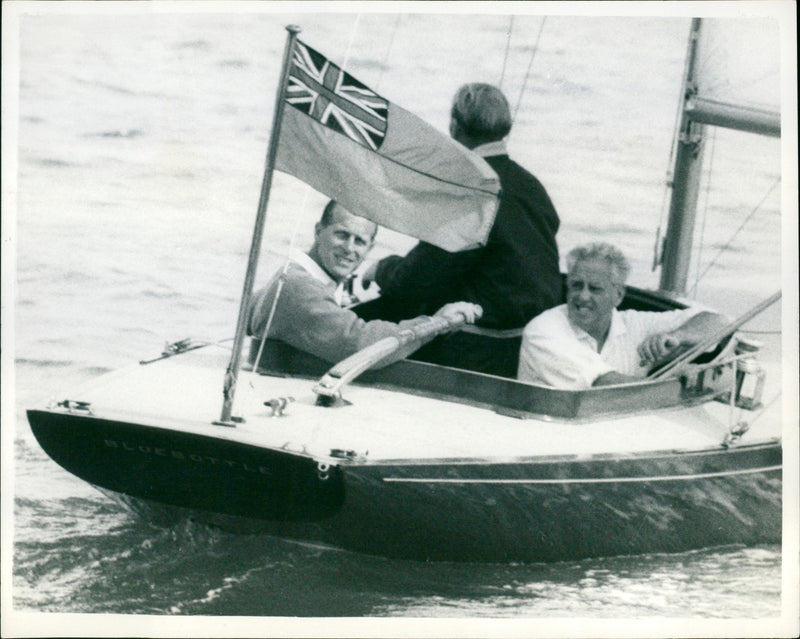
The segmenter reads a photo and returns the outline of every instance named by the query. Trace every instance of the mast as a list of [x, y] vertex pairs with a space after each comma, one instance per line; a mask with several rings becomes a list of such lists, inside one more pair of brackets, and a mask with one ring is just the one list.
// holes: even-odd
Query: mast
[[[681, 111], [671, 185], [672, 191], [667, 228], [662, 253], [660, 287], [662, 291], [679, 295], [685, 293], [690, 262], [703, 156], [705, 125], [723, 127], [768, 136], [781, 137], [781, 116], [779, 107], [775, 110], [746, 105], [731, 99], [718, 99], [704, 95], [704, 89], [701, 85], [699, 58], [703, 53], [700, 49], [700, 39], [703, 22], [699, 17], [691, 20], [690, 34], [683, 83]], [[741, 42], [742, 51], [753, 52], [753, 45]], [[713, 24], [706, 24], [706, 30], [713, 29]]]
[[692, 18], [683, 87], [683, 98], [673, 172], [672, 191], [667, 228], [662, 255], [662, 267], [659, 288], [664, 291], [680, 294], [685, 292], [690, 261], [702, 163], [704, 125], [693, 120], [687, 107], [696, 92], [695, 70], [698, 41], [701, 27], [701, 18]]
[[249, 306], [260, 252], [267, 207], [269, 199], [285, 102], [284, 98], [289, 76], [289, 72], [295, 40], [301, 29], [293, 24], [286, 27], [288, 32], [281, 75], [277, 92], [271, 132], [256, 219], [251, 244], [247, 270], [244, 282], [231, 358], [225, 376], [223, 392], [223, 403], [220, 420], [214, 423], [231, 427], [237, 419], [232, 416], [232, 407], [240, 365], [242, 345], [246, 334]]

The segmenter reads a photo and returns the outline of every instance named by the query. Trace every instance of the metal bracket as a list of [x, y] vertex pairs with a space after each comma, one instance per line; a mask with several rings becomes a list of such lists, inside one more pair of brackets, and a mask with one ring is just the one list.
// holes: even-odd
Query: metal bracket
[[290, 396], [288, 397], [283, 397], [275, 398], [265, 402], [264, 405], [270, 407], [272, 412], [271, 411], [270, 417], [280, 417], [285, 416], [285, 411], [289, 403], [296, 401]]
[[749, 430], [750, 426], [747, 422], [742, 421], [734, 425], [726, 435], [722, 443], [722, 447], [728, 448], [738, 443], [742, 436]]
[[68, 412], [72, 413], [78, 411], [85, 412], [91, 415], [94, 414], [91, 408], [91, 402], [79, 401], [66, 399], [60, 402], [57, 402], [56, 406], [65, 408]]

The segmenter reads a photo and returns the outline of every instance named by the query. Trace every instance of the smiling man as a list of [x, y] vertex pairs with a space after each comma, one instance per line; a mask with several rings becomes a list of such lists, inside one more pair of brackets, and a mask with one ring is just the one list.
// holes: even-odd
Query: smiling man
[[[396, 323], [381, 320], [365, 321], [348, 308], [351, 302], [346, 285], [373, 245], [377, 229], [375, 223], [351, 213], [333, 200], [326, 205], [320, 220], [315, 226], [314, 242], [308, 253], [295, 251], [286, 267], [255, 295], [250, 307], [248, 334], [259, 339], [269, 338], [278, 340], [331, 362], [337, 362], [371, 344], [428, 320], [426, 315]], [[479, 305], [463, 302], [456, 302], [442, 306], [435, 314], [452, 321], [463, 316], [467, 323], [473, 323], [482, 313]], [[392, 357], [380, 362], [385, 365], [403, 357], [421, 343], [400, 350]]]
[[601, 385], [624, 383], [645, 377], [650, 367], [680, 346], [693, 346], [726, 325], [726, 318], [719, 314], [691, 309], [663, 312], [617, 311], [625, 293], [625, 284], [630, 268], [624, 255], [614, 246], [602, 242], [574, 248], [567, 256], [567, 303], [544, 312], [529, 323], [524, 330], [517, 379], [568, 389], [580, 389]]

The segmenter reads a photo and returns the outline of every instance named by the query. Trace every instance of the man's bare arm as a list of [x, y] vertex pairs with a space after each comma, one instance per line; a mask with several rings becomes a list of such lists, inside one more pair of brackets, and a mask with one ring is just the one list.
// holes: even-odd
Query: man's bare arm
[[642, 365], [653, 364], [663, 359], [680, 346], [693, 346], [725, 327], [728, 323], [725, 317], [716, 313], [704, 311], [693, 316], [675, 330], [667, 332], [657, 333], [646, 338], [638, 347], [638, 351]]

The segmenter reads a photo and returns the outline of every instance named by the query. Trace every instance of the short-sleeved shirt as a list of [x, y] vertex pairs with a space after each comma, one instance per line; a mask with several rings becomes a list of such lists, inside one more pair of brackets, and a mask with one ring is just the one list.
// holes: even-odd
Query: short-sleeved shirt
[[679, 327], [700, 310], [695, 308], [662, 312], [648, 312], [632, 310], [619, 311], [614, 308], [608, 336], [599, 353], [596, 340], [585, 331], [569, 322], [567, 305], [563, 304], [544, 312], [529, 322], [524, 329], [518, 371], [518, 380], [568, 389], [583, 389], [591, 387], [597, 378], [611, 371], [644, 378], [650, 365], [641, 365], [637, 348], [646, 338], [656, 333], [672, 331]]

